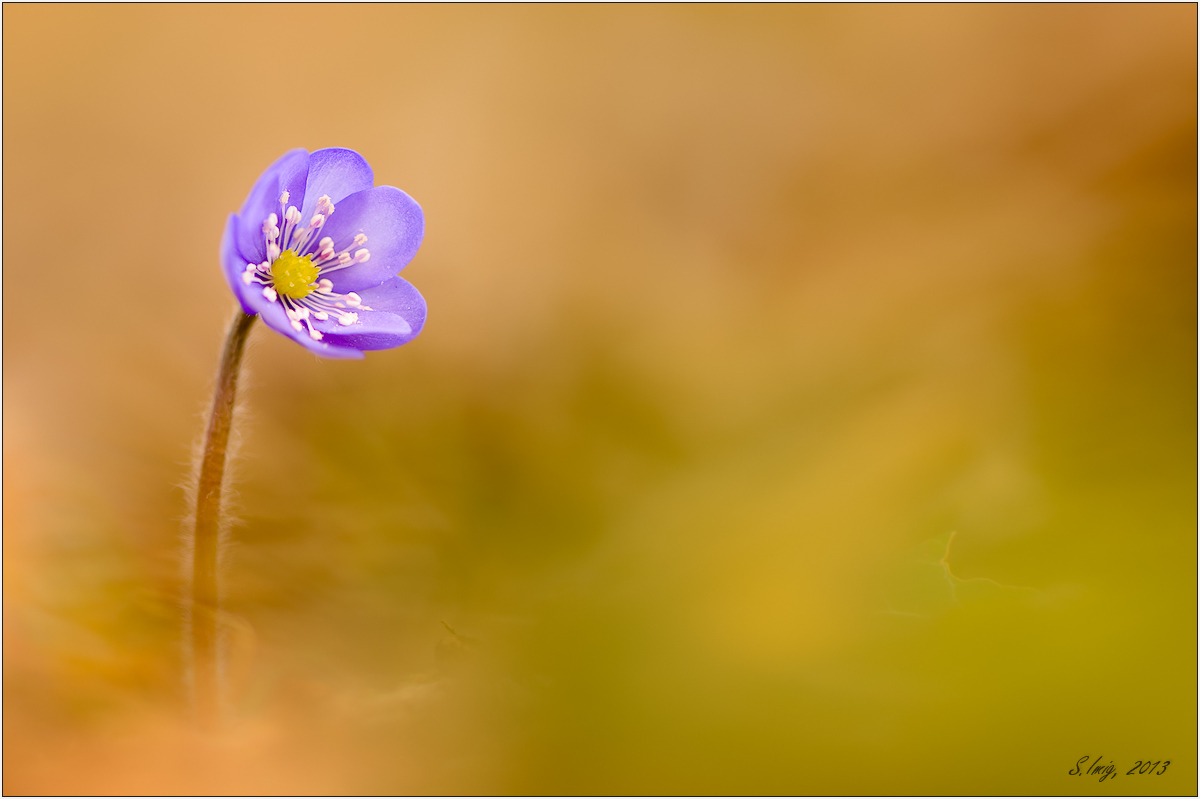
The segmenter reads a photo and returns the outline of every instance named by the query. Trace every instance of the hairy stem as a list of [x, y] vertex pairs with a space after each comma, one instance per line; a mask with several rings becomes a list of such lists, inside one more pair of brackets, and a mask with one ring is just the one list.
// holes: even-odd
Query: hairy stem
[[219, 695], [217, 641], [219, 600], [217, 567], [222, 487], [240, 367], [249, 332], [257, 316], [243, 314], [239, 308], [227, 334], [220, 363], [198, 480], [193, 544], [192, 639], [194, 678], [194, 694], [198, 719], [203, 727], [212, 728], [217, 724], [219, 716]]

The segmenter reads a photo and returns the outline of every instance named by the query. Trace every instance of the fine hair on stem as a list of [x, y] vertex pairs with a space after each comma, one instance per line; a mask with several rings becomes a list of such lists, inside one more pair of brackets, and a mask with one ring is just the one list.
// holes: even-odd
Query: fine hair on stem
[[219, 630], [221, 614], [219, 584], [219, 556], [223, 537], [230, 523], [226, 507], [230, 491], [228, 463], [231, 455], [231, 434], [234, 428], [239, 378], [248, 335], [257, 316], [244, 314], [239, 308], [235, 313], [226, 336], [213, 390], [213, 403], [206, 420], [204, 437], [189, 483], [188, 521], [185, 525], [185, 562], [190, 565], [190, 591], [185, 605], [184, 648], [190, 655], [190, 668], [186, 670], [197, 720], [202, 728], [213, 729], [219, 724], [221, 705]]

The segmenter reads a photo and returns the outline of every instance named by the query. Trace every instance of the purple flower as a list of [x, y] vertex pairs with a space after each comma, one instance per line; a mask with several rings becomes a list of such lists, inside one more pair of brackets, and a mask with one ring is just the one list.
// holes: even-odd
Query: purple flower
[[225, 276], [246, 314], [257, 314], [271, 327], [321, 356], [339, 358], [363, 358], [363, 351], [385, 349], [405, 344], [418, 334], [425, 323], [426, 305], [418, 290], [396, 274], [413, 258], [423, 238], [424, 222], [421, 207], [403, 191], [389, 186], [373, 187], [373, 171], [362, 157], [352, 150], [332, 148], [310, 153], [300, 148], [286, 153], [261, 175], [237, 214], [230, 215], [221, 244], [221, 259]]

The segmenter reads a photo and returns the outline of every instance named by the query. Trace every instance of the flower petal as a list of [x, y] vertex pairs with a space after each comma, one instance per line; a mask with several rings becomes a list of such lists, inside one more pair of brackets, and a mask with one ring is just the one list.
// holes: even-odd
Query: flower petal
[[247, 264], [261, 260], [253, 257], [248, 258], [238, 249], [237, 242], [241, 227], [237, 214], [231, 214], [227, 221], [220, 245], [220, 258], [222, 270], [233, 293], [247, 314], [257, 313], [251, 306], [247, 297], [248, 293], [261, 290], [261, 286], [255, 282], [248, 286], [243, 282], [242, 275]]
[[261, 300], [260, 315], [267, 326], [300, 344], [312, 352], [323, 357], [345, 359], [361, 359], [365, 356], [360, 350], [350, 347], [332, 344], [323, 340], [319, 341], [312, 339], [305, 328], [297, 332], [291, 325], [285, 310], [280, 302], [268, 302], [264, 296]]
[[239, 216], [242, 221], [241, 232], [237, 240], [239, 251], [257, 262], [265, 259], [265, 242], [261, 228], [263, 221], [273, 212], [280, 214], [279, 198], [284, 190], [289, 192], [289, 205], [302, 206], [305, 199], [305, 187], [309, 170], [310, 156], [304, 149], [295, 149], [283, 155], [261, 175], [239, 211]]
[[362, 350], [374, 350], [389, 349], [406, 343], [421, 333], [426, 317], [426, 302], [416, 288], [402, 278], [395, 277], [376, 288], [362, 291], [363, 304], [373, 310], [355, 309], [360, 320], [350, 325], [342, 325], [332, 318], [324, 322], [317, 322], [316, 326], [330, 343]]
[[423, 212], [419, 204], [404, 192], [394, 187], [383, 186], [352, 194], [341, 201], [325, 226], [322, 234], [332, 237], [338, 250], [351, 245], [354, 236], [361, 231], [369, 238], [365, 246], [370, 255], [368, 261], [327, 273], [337, 293], [358, 292], [378, 286], [401, 271], [414, 256], [422, 241], [424, 230]]
[[256, 283], [249, 286], [241, 285], [242, 291], [236, 293], [245, 313], [259, 314], [268, 327], [300, 344], [317, 355], [330, 358], [359, 359], [365, 357], [358, 349], [322, 340], [313, 340], [306, 329], [297, 332], [292, 326], [280, 301], [270, 302], [262, 293], [263, 286]]
[[363, 304], [376, 311], [381, 311], [401, 316], [406, 319], [415, 332], [419, 332], [424, 324], [426, 313], [426, 304], [423, 297], [414, 286], [405, 279], [397, 276], [372, 289], [363, 290], [360, 295]]
[[315, 212], [317, 201], [321, 195], [328, 195], [335, 206], [351, 194], [373, 188], [373, 171], [364, 158], [355, 151], [342, 148], [328, 148], [315, 151], [309, 156], [307, 179], [303, 205], [298, 205], [302, 213], [302, 222], [307, 223]]

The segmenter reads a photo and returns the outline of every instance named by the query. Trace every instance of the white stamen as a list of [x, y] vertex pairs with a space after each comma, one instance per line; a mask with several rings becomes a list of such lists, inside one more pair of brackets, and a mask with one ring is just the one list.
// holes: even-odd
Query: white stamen
[[321, 311], [314, 311], [312, 315], [318, 320], [323, 321], [328, 320], [328, 313]]
[[253, 271], [247, 270], [249, 271], [244, 272], [242, 276], [243, 282], [247, 285], [251, 284], [254, 281], [255, 275]]
[[356, 307], [360, 305], [362, 301], [359, 295], [358, 296], [355, 292], [351, 292], [346, 295], [346, 303], [351, 307]]
[[328, 249], [333, 247], [334, 243], [333, 239], [327, 236], [318, 241], [318, 248], [322, 250]]
[[367, 249], [361, 249], [354, 253], [354, 260], [359, 263], [366, 262], [369, 258], [370, 254]]
[[332, 292], [332, 281], [326, 278], [324, 278], [318, 281], [318, 285], [317, 292], [324, 294], [328, 294]]
[[324, 337], [319, 331], [315, 329], [310, 327], [309, 332], [311, 338], [315, 340], [320, 340]]
[[339, 324], [346, 326], [353, 324], [358, 321], [358, 314], [351, 312], [339, 314], [338, 319]]
[[365, 234], [359, 233], [354, 238], [352, 246], [356, 246], [360, 247], [364, 244], [369, 240]]
[[246, 272], [250, 272], [254, 271], [258, 268], [258, 264], [247, 264], [244, 271]]
[[279, 246], [272, 242], [267, 248], [268, 254], [268, 260], [272, 262], [280, 257], [281, 253]]
[[334, 206], [329, 195], [322, 195], [317, 202], [317, 208], [318, 212], [327, 215], [332, 214], [334, 210]]
[[309, 227], [314, 229], [319, 227], [324, 224], [326, 218], [323, 214], [317, 213], [310, 219]]
[[294, 206], [289, 206], [285, 214], [285, 220], [293, 225], [297, 223], [301, 220], [301, 212]]
[[269, 286], [263, 289], [263, 296], [271, 302], [275, 302], [277, 299], [277, 292], [273, 288]]
[[293, 319], [290, 324], [296, 331], [302, 331], [304, 327], [300, 321]]
[[[281, 204], [286, 206], [290, 198], [290, 193], [286, 190], [280, 195], [279, 201]], [[274, 216], [274, 214], [271, 215]]]
[[338, 255], [338, 265], [348, 265], [353, 263], [353, 258], [347, 253], [342, 253]]

